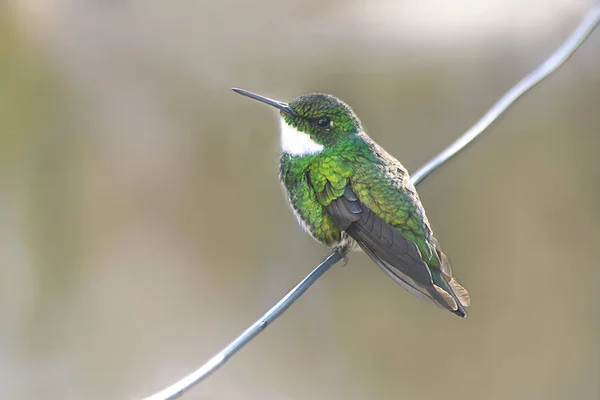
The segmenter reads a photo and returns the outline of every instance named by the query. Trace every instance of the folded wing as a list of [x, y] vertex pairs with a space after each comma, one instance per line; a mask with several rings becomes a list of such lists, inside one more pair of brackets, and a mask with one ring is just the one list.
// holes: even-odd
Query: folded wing
[[[326, 206], [326, 210], [341, 230], [345, 230], [370, 257], [391, 277], [399, 284], [415, 295], [428, 299], [459, 316], [466, 317], [464, 306], [468, 305], [468, 293], [451, 276], [450, 268], [446, 258], [441, 251], [442, 265], [439, 269], [431, 269], [423, 259], [417, 245], [402, 234], [401, 230], [387, 223], [361, 202], [348, 184], [344, 189], [343, 194], [333, 200]], [[326, 183], [325, 191], [331, 190]]]

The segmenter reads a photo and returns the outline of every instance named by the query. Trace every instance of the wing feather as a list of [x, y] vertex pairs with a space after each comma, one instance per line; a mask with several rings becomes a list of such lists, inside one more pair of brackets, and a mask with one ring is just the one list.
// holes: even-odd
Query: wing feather
[[[468, 293], [448, 274], [451, 280], [443, 280], [443, 287], [434, 283], [431, 270], [421, 256], [419, 249], [415, 243], [404, 236], [400, 230], [390, 225], [380, 218], [371, 210], [359, 201], [356, 195], [348, 185], [344, 190], [343, 195], [333, 199], [325, 208], [340, 229], [346, 231], [369, 256], [391, 277], [399, 284], [415, 295], [426, 298], [460, 316], [466, 316], [463, 306], [468, 304]], [[450, 272], [448, 263], [444, 272]], [[328, 183], [323, 191], [328, 191]], [[455, 288], [458, 295], [454, 293]], [[458, 290], [459, 286], [463, 291]]]

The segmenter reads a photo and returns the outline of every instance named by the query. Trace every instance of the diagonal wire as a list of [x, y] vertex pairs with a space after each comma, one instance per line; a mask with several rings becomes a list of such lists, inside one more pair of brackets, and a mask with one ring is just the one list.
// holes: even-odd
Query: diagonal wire
[[[472, 127], [457, 140], [413, 174], [411, 180], [414, 185], [418, 184], [447, 161], [469, 145], [519, 98], [561, 66], [578, 48], [587, 38], [600, 22], [600, 1], [597, 1], [568, 39], [548, 58], [512, 88]], [[171, 400], [178, 397], [209, 376], [282, 314], [316, 282], [326, 272], [343, 258], [343, 254], [335, 252], [330, 255], [296, 286], [292, 289], [275, 305], [226, 347], [211, 358], [198, 369], [170, 386], [144, 399], [145, 400]]]
[[595, 6], [589, 11], [575, 30], [563, 44], [548, 58], [501, 97], [488, 111], [481, 119], [459, 138], [444, 150], [428, 162], [412, 175], [413, 184], [417, 185], [431, 173], [470, 144], [517, 100], [524, 94], [547, 77], [569, 59], [570, 57], [594, 30], [600, 21], [600, 2], [596, 2]]

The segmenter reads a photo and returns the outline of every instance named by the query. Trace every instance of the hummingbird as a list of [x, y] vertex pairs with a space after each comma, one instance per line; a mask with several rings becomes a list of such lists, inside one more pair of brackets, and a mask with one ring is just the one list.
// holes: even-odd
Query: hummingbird
[[467, 317], [465, 309], [470, 303], [469, 294], [453, 277], [448, 259], [438, 244], [416, 190], [405, 167], [366, 134], [358, 117], [346, 103], [331, 95], [320, 93], [303, 95], [287, 103], [271, 99], [242, 89], [234, 88], [235, 92], [279, 109], [281, 132], [281, 154], [279, 162], [279, 177], [294, 213], [302, 228], [321, 244], [333, 248], [345, 257], [348, 251], [357, 246], [361, 249], [396, 282], [416, 296], [424, 298], [461, 317]]

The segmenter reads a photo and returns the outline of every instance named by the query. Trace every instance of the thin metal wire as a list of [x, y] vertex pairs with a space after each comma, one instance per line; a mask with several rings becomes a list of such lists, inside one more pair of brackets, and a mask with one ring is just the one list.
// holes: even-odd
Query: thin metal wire
[[183, 378], [174, 384], [159, 392], [145, 399], [146, 400], [170, 400], [176, 398], [214, 372], [239, 350], [261, 332], [284, 312], [318, 280], [322, 275], [343, 258], [340, 253], [335, 252], [330, 255], [305, 278], [296, 286], [292, 289], [275, 305], [265, 314], [226, 347], [211, 358], [197, 370]]
[[552, 55], [501, 97], [478, 122], [459, 138], [444, 150], [428, 162], [412, 175], [412, 180], [415, 185], [419, 183], [432, 172], [469, 145], [519, 98], [528, 91], [547, 77], [569, 59], [570, 57], [592, 32], [600, 21], [600, 1], [588, 12], [581, 23], [569, 37]]
[[[415, 186], [423, 181], [428, 175], [470, 144], [522, 95], [548, 76], [565, 62], [577, 49], [593, 31], [600, 22], [600, 1], [591, 9], [580, 24], [566, 41], [545, 61], [510, 90], [470, 129], [457, 140], [412, 175], [412, 181]], [[265, 314], [226, 347], [211, 358], [198, 369], [165, 389], [144, 399], [145, 400], [171, 400], [177, 398], [213, 373], [238, 351], [242, 348], [282, 314], [316, 282], [320, 277], [343, 258], [342, 254], [335, 252], [330, 255], [303, 280], [291, 290], [275, 305]]]

